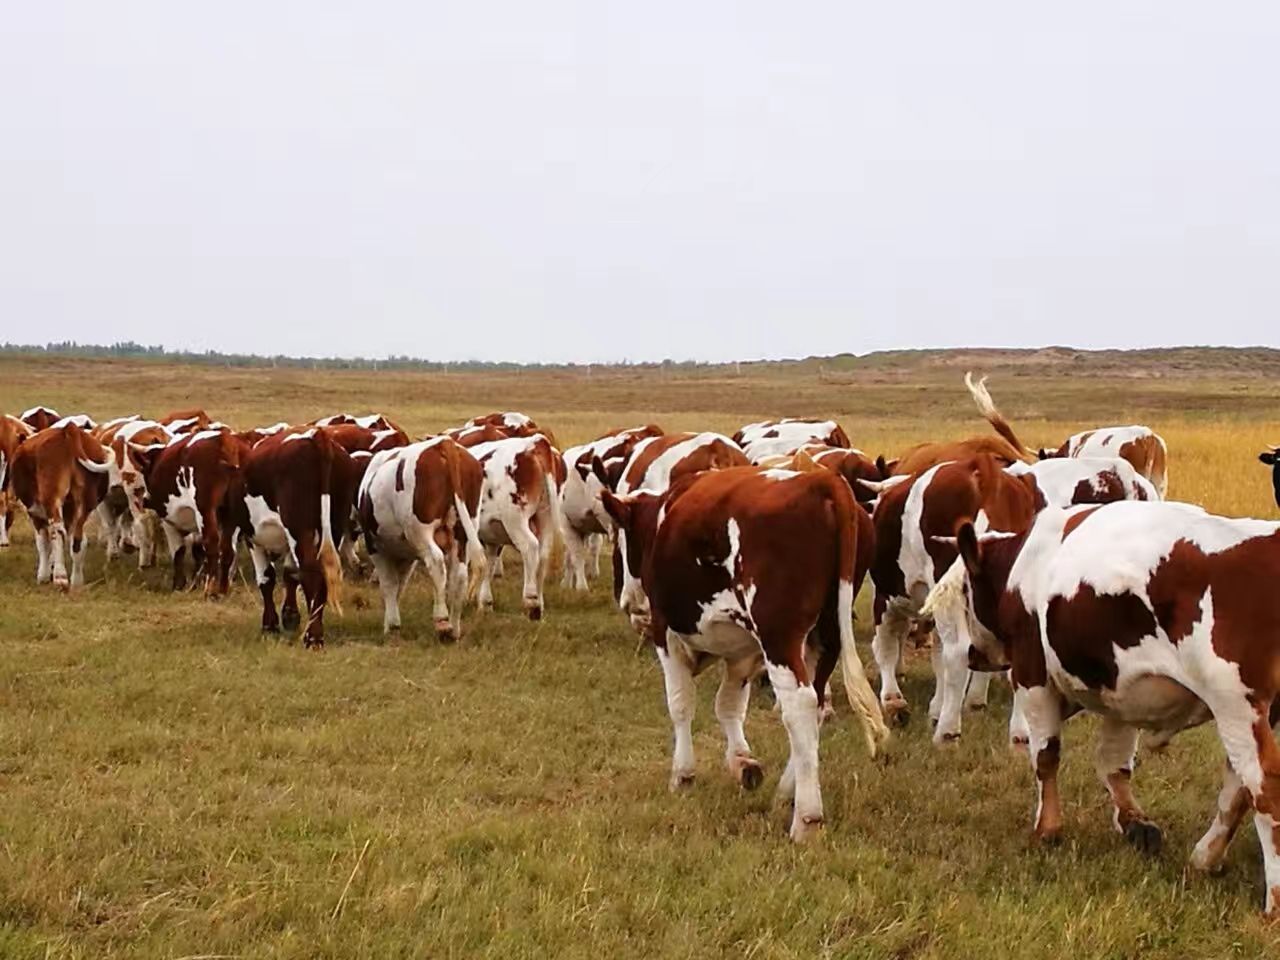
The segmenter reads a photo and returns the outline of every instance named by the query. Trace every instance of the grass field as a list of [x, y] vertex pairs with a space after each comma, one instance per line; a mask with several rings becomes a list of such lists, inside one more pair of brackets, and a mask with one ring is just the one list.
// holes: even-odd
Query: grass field
[[[753, 705], [747, 731], [768, 776], [761, 791], [741, 795], [723, 770], [709, 676], [699, 684], [699, 783], [685, 796], [666, 792], [670, 734], [658, 668], [618, 615], [603, 584], [584, 597], [549, 588], [547, 618], [535, 625], [520, 617], [514, 577], [501, 581], [496, 614], [467, 614], [462, 642], [443, 648], [433, 640], [423, 577], [406, 594], [404, 636], [384, 642], [376, 589], [348, 583], [346, 617], [331, 616], [323, 653], [259, 635], [257, 595], [239, 585], [223, 603], [166, 592], [167, 571], [112, 565], [91, 550], [88, 588], [67, 597], [34, 585], [30, 528], [21, 520], [14, 548], [0, 554], [0, 957], [15, 957], [895, 957], [1256, 957], [1280, 955], [1280, 927], [1261, 920], [1262, 868], [1253, 829], [1240, 832], [1223, 878], [1189, 874], [1185, 858], [1210, 819], [1222, 757], [1213, 729], [1193, 731], [1139, 765], [1136, 792], [1167, 833], [1164, 854], [1144, 860], [1111, 831], [1109, 805], [1093, 774], [1093, 720], [1077, 719], [1066, 727], [1063, 774], [1067, 840], [1056, 849], [1039, 850], [1028, 837], [1034, 792], [1027, 762], [1005, 748], [1008, 690], [999, 689], [991, 712], [966, 718], [964, 740], [945, 752], [932, 748], [920, 709], [881, 762], [870, 762], [846, 708], [824, 730], [821, 767], [828, 831], [817, 845], [794, 849], [770, 794], [786, 757], [785, 733], [769, 708]], [[864, 450], [891, 453], [909, 443], [984, 431], [954, 370], [830, 375], [783, 369], [429, 375], [218, 369], [124, 362], [0, 358], [0, 410], [15, 412], [38, 402], [100, 417], [197, 405], [242, 427], [344, 410], [385, 412], [421, 433], [494, 409], [524, 409], [569, 444], [632, 422], [727, 430], [768, 415], [835, 414]], [[1254, 459], [1263, 442], [1280, 439], [1280, 403], [1269, 380], [1245, 376], [1138, 378], [1007, 371], [992, 376], [992, 393], [1029, 444], [1057, 444], [1073, 430], [1102, 423], [1149, 422], [1169, 440], [1171, 495], [1229, 514], [1276, 517], [1267, 473]], [[924, 657], [913, 663], [905, 690], [918, 707], [928, 699]], [[867, 640], [868, 588], [858, 600], [860, 640]]]

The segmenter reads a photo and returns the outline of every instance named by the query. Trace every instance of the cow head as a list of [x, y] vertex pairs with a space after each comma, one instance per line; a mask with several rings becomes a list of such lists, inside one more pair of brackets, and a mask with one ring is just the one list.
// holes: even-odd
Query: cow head
[[660, 515], [667, 498], [666, 494], [656, 494], [644, 491], [628, 496], [615, 495], [608, 487], [601, 490], [601, 500], [617, 531], [614, 560], [614, 578], [615, 598], [637, 631], [643, 632], [647, 629], [650, 617], [649, 603], [641, 582], [645, 563], [650, 555], [659, 524]]
[[1011, 645], [1016, 635], [1025, 629], [1028, 613], [1019, 594], [1008, 590], [1009, 575], [1026, 535], [999, 533], [978, 534], [973, 524], [967, 521], [957, 529], [956, 542], [960, 560], [941, 580], [930, 596], [933, 607], [941, 606], [949, 597], [962, 628], [962, 640], [967, 633], [971, 668], [984, 670], [1003, 669], [1009, 665]]
[[1280, 505], [1280, 446], [1268, 444], [1272, 450], [1259, 453], [1259, 461], [1272, 468], [1273, 495], [1277, 504]]

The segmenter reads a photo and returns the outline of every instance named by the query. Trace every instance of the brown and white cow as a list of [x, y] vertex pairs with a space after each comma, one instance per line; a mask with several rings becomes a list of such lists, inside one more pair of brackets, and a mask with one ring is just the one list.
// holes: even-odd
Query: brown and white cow
[[22, 420], [10, 415], [2, 415], [0, 419], [0, 548], [9, 547], [9, 532], [12, 526], [14, 515], [14, 500], [10, 493], [10, 475], [13, 458], [20, 444], [35, 433], [35, 430]]
[[1164, 440], [1149, 427], [1138, 425], [1103, 427], [1074, 434], [1056, 452], [1039, 451], [1042, 458], [1078, 457], [1091, 458], [1120, 458], [1130, 463], [1138, 473], [1154, 485], [1163, 500], [1167, 495], [1167, 447]]
[[313, 421], [311, 425], [326, 427], [346, 425], [361, 427], [374, 432], [385, 431], [396, 431], [402, 434], [405, 433], [399, 426], [384, 415], [375, 413], [361, 416], [344, 413], [340, 413], [319, 418]]
[[768, 420], [746, 425], [736, 432], [732, 438], [753, 463], [759, 463], [766, 458], [791, 454], [803, 446], [812, 445], [841, 448], [851, 448], [849, 437], [837, 421], [799, 418], [786, 418], [779, 420]]
[[571, 448], [563, 454], [567, 477], [561, 492], [561, 512], [564, 524], [563, 535], [565, 543], [564, 585], [582, 591], [588, 590], [587, 569], [589, 559], [594, 576], [599, 576], [599, 560], [601, 549], [612, 529], [612, 524], [600, 499], [603, 482], [593, 469], [593, 461], [599, 459], [606, 475], [620, 472], [637, 444], [646, 438], [663, 435], [661, 427], [651, 424], [610, 432], [588, 443]]
[[202, 408], [191, 408], [171, 412], [160, 418], [158, 422], [167, 427], [172, 435], [176, 436], [189, 434], [212, 428], [215, 422]]
[[531, 417], [519, 412], [494, 412], [485, 415], [474, 417], [467, 421], [464, 427], [476, 427], [491, 426], [501, 430], [506, 438], [529, 437], [540, 434], [546, 437], [556, 447], [555, 438], [550, 431], [538, 425]]
[[46, 429], [61, 419], [61, 415], [54, 409], [43, 406], [35, 406], [24, 411], [17, 417], [35, 431]]
[[1117, 458], [1050, 458], [1033, 464], [1015, 463], [1006, 468], [1006, 472], [1014, 476], [1027, 475], [1034, 477], [1040, 492], [1048, 505], [1064, 508], [1072, 505], [1109, 503], [1124, 500], [1161, 500], [1161, 495], [1153, 483], [1143, 476], [1127, 461]]
[[172, 438], [167, 428], [155, 421], [144, 420], [133, 416], [112, 421], [97, 430], [97, 439], [110, 450], [107, 491], [97, 509], [97, 513], [108, 560], [118, 556], [124, 548], [136, 547], [139, 554], [139, 569], [149, 567], [155, 563], [154, 512], [147, 508], [146, 472], [151, 460], [144, 448], [164, 447]]
[[[750, 461], [733, 440], [715, 432], [685, 433], [666, 434], [642, 440], [616, 475], [593, 461], [593, 468], [605, 486], [622, 495], [643, 491], [661, 493], [680, 477], [704, 471], [751, 465]], [[643, 632], [642, 623], [647, 616], [648, 605], [638, 573], [630, 564], [625, 532], [618, 529], [613, 555], [615, 597], [638, 631]]]
[[1115, 828], [1142, 851], [1157, 852], [1163, 837], [1132, 796], [1131, 781], [1139, 730], [1152, 730], [1161, 738], [1213, 719], [1228, 758], [1215, 818], [1195, 848], [1191, 865], [1207, 872], [1219, 867], [1241, 818], [1252, 807], [1264, 860], [1267, 913], [1280, 915], [1280, 751], [1271, 727], [1280, 717], [1280, 592], [1280, 523], [1222, 518], [1187, 504], [1124, 502], [1042, 512], [1026, 534], [991, 540], [967, 525], [957, 532], [964, 573], [938, 589], [950, 598], [936, 601], [959, 606], [975, 659], [1011, 667], [1016, 700], [1022, 702], [1030, 733], [1030, 756], [1037, 783], [1036, 836], [1051, 841], [1061, 833], [1062, 817], [1057, 781], [1063, 720], [1082, 709], [1102, 716], [1097, 738], [1097, 771], [1113, 802]]
[[857, 449], [832, 447], [818, 444], [807, 444], [791, 454], [762, 458], [756, 461], [757, 466], [795, 468], [799, 458], [806, 458], [813, 463], [843, 477], [850, 486], [860, 505], [870, 513], [876, 498], [879, 482], [886, 479], [879, 465], [871, 460], [866, 454]]
[[662, 492], [616, 496], [604, 490], [602, 498], [624, 541], [630, 567], [638, 571], [649, 601], [645, 627], [662, 666], [675, 739], [670, 786], [674, 790], [690, 785], [695, 775], [692, 728], [695, 701], [694, 676], [714, 658], [725, 660], [725, 672], [716, 699], [716, 712], [726, 739], [726, 765], [741, 787], [754, 789], [764, 775], [746, 740], [743, 727], [752, 678], [764, 665], [777, 696], [790, 744], [790, 758], [778, 786], [779, 796], [795, 801], [789, 835], [798, 842], [811, 836], [824, 822], [818, 774], [819, 719], [828, 680], [838, 661], [842, 665], [848, 698], [861, 720], [872, 755], [888, 733], [854, 646], [852, 604], [870, 560], [871, 522], [843, 481], [823, 469], [802, 473], [745, 467], [685, 476]]
[[403, 447], [374, 454], [361, 481], [357, 497], [358, 513], [367, 548], [376, 569], [384, 603], [384, 632], [400, 629], [399, 599], [415, 565], [421, 561], [434, 586], [434, 625], [442, 641], [460, 637], [462, 609], [467, 592], [469, 567], [472, 579], [481, 573], [486, 562], [475, 523], [485, 474], [474, 457], [450, 438], [441, 435]]
[[[873, 608], [875, 628], [872, 649], [880, 671], [880, 701], [889, 720], [904, 723], [911, 712], [897, 680], [906, 639], [921, 623], [923, 606], [930, 591], [956, 560], [955, 531], [966, 522], [977, 522], [983, 530], [1024, 531], [1043, 502], [1031, 477], [1011, 477], [996, 458], [984, 455], [957, 462], [942, 463], [883, 491], [875, 511], [875, 558], [870, 571], [875, 589]], [[938, 639], [931, 649], [937, 688], [929, 706], [929, 717], [937, 723], [933, 742], [941, 744], [961, 736], [961, 715], [968, 685], [967, 705], [978, 708], [986, 704], [988, 674], [976, 674], [971, 685], [966, 648], [959, 644], [956, 623], [938, 616], [934, 626]]]
[[294, 629], [300, 622], [296, 593], [300, 584], [309, 610], [303, 637], [305, 647], [324, 645], [324, 611], [329, 602], [341, 613], [338, 591], [342, 575], [336, 540], [349, 528], [356, 491], [363, 470], [325, 428], [313, 427], [295, 432], [281, 431], [257, 443], [248, 453], [243, 464], [245, 519], [242, 530], [248, 542], [263, 603], [262, 631], [278, 633], [281, 623], [273, 601], [277, 567], [287, 587], [282, 613], [285, 629]]
[[560, 454], [543, 434], [535, 434], [478, 444], [468, 449], [483, 467], [485, 482], [476, 526], [489, 558], [479, 589], [478, 600], [482, 608], [491, 608], [493, 604], [492, 587], [493, 567], [504, 545], [512, 546], [520, 553], [523, 569], [522, 604], [531, 620], [540, 620], [544, 609], [543, 587], [557, 532], [563, 525], [560, 515], [560, 487], [566, 468]]
[[[14, 453], [9, 480], [11, 492], [25, 507], [35, 532], [38, 561], [36, 583], [53, 582], [64, 589], [84, 584], [84, 525], [105, 492], [109, 453], [99, 442], [73, 422], [40, 431], [22, 442]], [[69, 541], [72, 572], [68, 578], [65, 556]]]
[[250, 448], [246, 442], [228, 429], [207, 429], [174, 437], [165, 448], [151, 448], [146, 454], [150, 460], [146, 472], [147, 506], [158, 514], [173, 564], [173, 589], [180, 590], [186, 585], [185, 557], [188, 540], [193, 543], [193, 558], [203, 571], [206, 596], [226, 595], [238, 531], [233, 514], [243, 497], [242, 463]]

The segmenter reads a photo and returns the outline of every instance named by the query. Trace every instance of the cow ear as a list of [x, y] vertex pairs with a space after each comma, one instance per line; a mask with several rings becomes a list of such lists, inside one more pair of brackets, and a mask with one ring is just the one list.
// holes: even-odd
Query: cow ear
[[601, 498], [606, 511], [620, 529], [625, 530], [629, 528], [631, 517], [631, 502], [629, 498], [617, 496], [611, 491], [607, 487], [601, 491]]
[[598, 455], [593, 455], [591, 463], [591, 471], [606, 488], [612, 489], [604, 463]]
[[1264, 452], [1259, 454], [1258, 458], [1263, 464], [1270, 465], [1274, 465], [1276, 461], [1276, 456], [1275, 452]]
[[877, 456], [875, 462], [875, 466], [879, 474], [879, 479], [887, 479], [890, 474], [889, 469], [883, 454]]
[[956, 537], [957, 549], [970, 575], [975, 577], [981, 570], [981, 548], [973, 523], [966, 522], [958, 529]]
[[1037, 458], [1042, 461], [1048, 459], [1048, 455], [1045, 449], [1042, 447], [1037, 450]]

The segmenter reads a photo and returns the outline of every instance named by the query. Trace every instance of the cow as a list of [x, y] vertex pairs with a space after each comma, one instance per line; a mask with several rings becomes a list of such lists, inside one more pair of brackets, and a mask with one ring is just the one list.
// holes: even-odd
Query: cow
[[[46, 428], [22, 442], [14, 452], [9, 481], [11, 492], [25, 507], [35, 532], [38, 561], [36, 579], [38, 584], [52, 582], [64, 590], [84, 585], [84, 525], [105, 492], [109, 453], [99, 442], [74, 422], [62, 426]], [[72, 572], [68, 580], [65, 557], [69, 539]]]
[[[300, 584], [309, 610], [302, 641], [307, 648], [324, 646], [324, 610], [329, 603], [341, 614], [338, 592], [342, 574], [336, 539], [348, 530], [362, 469], [325, 428], [313, 427], [299, 431], [279, 431], [254, 445], [243, 462], [243, 500], [242, 529], [253, 560], [256, 582], [262, 595], [262, 631], [279, 633], [282, 615], [286, 629], [295, 629], [300, 621], [296, 593]], [[277, 567], [286, 583], [286, 594], [281, 616], [277, 615], [274, 598]]]
[[1277, 505], [1280, 506], [1280, 446], [1270, 444], [1271, 449], [1260, 453], [1258, 457], [1259, 461], [1272, 468], [1272, 477], [1273, 495]]
[[0, 548], [9, 547], [9, 531], [12, 526], [14, 514], [13, 505], [14, 501], [10, 493], [10, 470], [14, 456], [20, 444], [33, 435], [36, 431], [24, 421], [11, 415], [1, 415], [0, 420]]
[[110, 451], [107, 493], [96, 508], [108, 560], [118, 556], [125, 547], [134, 546], [139, 551], [139, 569], [151, 567], [155, 563], [154, 512], [147, 509], [146, 469], [150, 464], [145, 448], [164, 447], [172, 438], [167, 428], [155, 421], [135, 417], [112, 421], [98, 430], [97, 437]]
[[1130, 463], [1137, 472], [1153, 484], [1163, 500], [1167, 497], [1167, 446], [1164, 440], [1149, 427], [1139, 425], [1102, 427], [1074, 434], [1055, 451], [1039, 450], [1040, 459], [1071, 457], [1117, 457]]
[[34, 431], [39, 431], [51, 426], [61, 419], [61, 415], [54, 409], [43, 406], [37, 406], [28, 409], [21, 413], [18, 418], [30, 427]]
[[1011, 668], [1016, 700], [1022, 702], [1030, 733], [1029, 755], [1038, 785], [1034, 835], [1047, 842], [1059, 838], [1063, 822], [1057, 782], [1063, 720], [1081, 709], [1100, 715], [1096, 768], [1113, 804], [1113, 825], [1130, 843], [1147, 852], [1159, 851], [1163, 834], [1146, 816], [1130, 790], [1139, 730], [1154, 730], [1160, 739], [1213, 719], [1228, 757], [1216, 815], [1191, 856], [1192, 867], [1209, 872], [1219, 867], [1242, 816], [1252, 807], [1264, 862], [1267, 914], [1280, 917], [1280, 751], [1271, 728], [1280, 718], [1280, 595], [1272, 588], [1280, 577], [1280, 523], [1218, 517], [1192, 505], [1158, 502], [1119, 502], [1041, 512], [1028, 532], [996, 540], [965, 523], [956, 533], [963, 572], [938, 588], [938, 602], [959, 608], [972, 659]]
[[714, 704], [726, 741], [726, 766], [742, 788], [753, 789], [763, 781], [763, 771], [745, 739], [743, 727], [752, 678], [764, 665], [776, 694], [790, 745], [790, 758], [778, 786], [779, 797], [795, 802], [789, 836], [803, 842], [821, 829], [824, 815], [818, 776], [819, 720], [828, 680], [838, 661], [842, 665], [847, 695], [860, 720], [873, 756], [888, 733], [854, 646], [852, 604], [870, 560], [871, 519], [857, 507], [848, 485], [828, 471], [797, 472], [740, 467], [679, 477], [665, 491], [616, 496], [605, 489], [601, 495], [648, 598], [643, 625], [662, 667], [675, 740], [670, 786], [673, 791], [690, 786], [696, 773], [691, 730], [695, 700], [694, 677], [713, 657], [725, 660], [725, 672]]
[[887, 479], [878, 464], [874, 462], [864, 453], [858, 449], [833, 447], [820, 444], [806, 444], [791, 454], [762, 458], [755, 461], [758, 466], [794, 468], [798, 458], [804, 457], [816, 464], [843, 477], [850, 486], [855, 498], [863, 509], [871, 513], [879, 488], [878, 483]]
[[358, 515], [368, 551], [376, 569], [384, 603], [384, 633], [400, 629], [399, 598], [415, 565], [421, 561], [434, 587], [433, 617], [438, 635], [443, 642], [460, 637], [462, 607], [468, 591], [468, 572], [473, 582], [482, 573], [486, 560], [475, 523], [485, 474], [473, 455], [446, 436], [439, 436], [373, 455], [360, 483], [357, 498]]
[[[679, 477], [703, 471], [750, 465], [750, 461], [733, 440], [717, 432], [666, 434], [641, 441], [615, 475], [598, 459], [593, 461], [593, 468], [604, 487], [624, 496], [641, 490], [661, 494]], [[637, 570], [630, 565], [625, 532], [617, 529], [613, 554], [614, 594], [619, 605], [628, 615], [638, 632], [643, 632], [642, 622], [647, 615], [647, 601]]]
[[560, 486], [564, 478], [565, 466], [560, 454], [543, 434], [535, 434], [528, 437], [516, 437], [479, 444], [468, 448], [483, 468], [485, 480], [476, 527], [489, 559], [479, 586], [478, 600], [482, 608], [492, 608], [493, 600], [491, 583], [494, 564], [504, 546], [511, 545], [520, 553], [523, 567], [522, 603], [526, 615], [532, 620], [540, 620], [544, 610], [543, 587], [557, 531], [563, 527], [560, 512]]
[[237, 532], [234, 512], [242, 501], [241, 464], [251, 447], [229, 429], [206, 429], [173, 437], [165, 447], [148, 450], [145, 478], [147, 493], [146, 506], [156, 512], [160, 519], [173, 565], [172, 588], [179, 591], [186, 586], [185, 556], [188, 539], [193, 542], [193, 557], [203, 572], [205, 596], [214, 597], [227, 594]]
[[539, 426], [533, 419], [522, 413], [514, 412], [496, 412], [474, 417], [467, 421], [463, 429], [490, 426], [500, 430], [505, 438], [525, 438], [540, 434], [544, 436], [553, 447], [558, 446], [551, 431]]
[[744, 426], [733, 435], [732, 440], [738, 444], [753, 463], [758, 463], [765, 458], [793, 453], [802, 446], [816, 444], [829, 447], [849, 448], [851, 443], [844, 429], [834, 420], [823, 420], [796, 418], [786, 418], [781, 420], [767, 420]]
[[360, 416], [344, 413], [340, 413], [316, 419], [310, 424], [315, 426], [326, 427], [345, 425], [355, 426], [374, 431], [385, 431], [390, 430], [404, 433], [398, 425], [382, 414], [371, 414]]
[[216, 422], [201, 408], [190, 408], [171, 412], [160, 418], [158, 422], [167, 427], [171, 434], [176, 436], [189, 434], [209, 429], [217, 429], [212, 425]]
[[1005, 468], [1010, 475], [1030, 475], [1034, 477], [1038, 488], [1048, 505], [1064, 508], [1071, 505], [1108, 503], [1120, 500], [1161, 500], [1161, 495], [1153, 483], [1137, 471], [1128, 461], [1117, 458], [1051, 458], [1033, 464], [1015, 463]]
[[[953, 539], [957, 528], [965, 522], [979, 522], [984, 530], [1019, 531], [1026, 529], [1035, 513], [1044, 503], [1033, 478], [1009, 476], [997, 458], [984, 454], [961, 461], [941, 463], [884, 490], [874, 513], [875, 553], [872, 565], [874, 634], [872, 648], [880, 673], [880, 701], [889, 722], [905, 723], [911, 711], [898, 683], [904, 643], [922, 621], [922, 609], [927, 595], [957, 558]], [[960, 738], [962, 705], [979, 708], [985, 705], [988, 675], [976, 675], [966, 694], [966, 682], [969, 678], [965, 648], [958, 644], [956, 624], [944, 618], [934, 618], [938, 640], [931, 649], [937, 688], [928, 708], [930, 719], [936, 721], [933, 742], [943, 744]]]
[[620, 471], [637, 444], [646, 438], [663, 435], [661, 427], [650, 424], [610, 432], [590, 442], [568, 449], [563, 455], [566, 471], [566, 478], [561, 494], [561, 512], [564, 525], [562, 533], [565, 543], [564, 585], [582, 591], [588, 590], [587, 563], [589, 558], [595, 575], [599, 575], [599, 558], [602, 545], [613, 528], [599, 496], [603, 484], [593, 469], [593, 461], [599, 458], [606, 473]]

